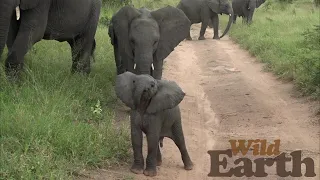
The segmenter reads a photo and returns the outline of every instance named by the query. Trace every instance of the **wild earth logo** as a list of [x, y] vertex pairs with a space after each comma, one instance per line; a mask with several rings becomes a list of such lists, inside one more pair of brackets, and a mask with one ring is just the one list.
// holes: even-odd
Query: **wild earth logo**
[[[301, 150], [297, 151], [290, 152], [291, 157], [287, 157], [285, 152], [280, 153], [279, 149], [280, 145], [280, 140], [274, 140], [274, 144], [267, 145], [267, 140], [255, 139], [257, 140], [229, 140], [231, 145], [231, 149], [225, 150], [213, 150], [207, 151], [211, 159], [211, 166], [210, 173], [207, 175], [210, 177], [229, 177], [233, 176], [240, 177], [246, 176], [247, 177], [267, 177], [268, 175], [265, 171], [265, 165], [270, 167], [276, 164], [276, 171], [278, 176], [283, 177], [302, 177], [301, 169], [301, 165], [305, 163], [306, 171], [304, 175], [306, 177], [315, 177], [316, 175], [314, 171], [314, 162], [312, 158], [307, 157], [301, 160], [302, 155]], [[219, 155], [227, 155], [230, 159], [233, 155], [237, 155], [241, 151], [242, 155], [246, 156], [249, 150], [249, 149], [253, 149], [253, 155], [256, 156], [258, 155], [263, 156], [270, 156], [274, 155], [277, 157], [271, 158], [258, 158], [252, 161], [251, 159], [243, 157], [235, 160], [234, 163], [236, 165], [243, 163], [243, 165], [232, 168], [227, 172], [219, 172], [219, 166], [222, 166], [225, 170], [227, 167], [227, 158], [224, 156], [222, 161], [219, 161]], [[292, 161], [292, 171], [286, 171], [286, 162], [289, 162]], [[253, 162], [255, 163], [256, 167], [254, 172], [252, 168]]]

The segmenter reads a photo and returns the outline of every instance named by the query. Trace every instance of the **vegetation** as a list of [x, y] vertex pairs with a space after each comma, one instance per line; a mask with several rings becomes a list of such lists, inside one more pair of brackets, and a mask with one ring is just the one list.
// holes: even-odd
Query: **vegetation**
[[[256, 10], [253, 19], [253, 23], [249, 26], [242, 24], [240, 19], [237, 24], [233, 25], [229, 34], [233, 40], [234, 40], [267, 65], [267, 69], [287, 80], [293, 80], [294, 82], [304, 95], [310, 95], [320, 100], [320, 34], [319, 23], [320, 12], [319, 8], [315, 7], [312, 0], [296, 0], [289, 3], [286, 0], [267, 0], [261, 7]], [[225, 18], [224, 24], [228, 21]], [[280, 1], [285, 1], [287, 2], [278, 2]]]

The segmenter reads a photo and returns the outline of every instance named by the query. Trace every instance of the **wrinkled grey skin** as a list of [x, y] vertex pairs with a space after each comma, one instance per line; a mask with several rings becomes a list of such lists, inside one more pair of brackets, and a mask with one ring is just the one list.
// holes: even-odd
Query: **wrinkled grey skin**
[[[72, 67], [72, 72], [79, 71], [89, 73], [90, 71], [90, 58], [93, 54], [95, 47], [95, 42], [94, 38], [99, 19], [101, 4], [101, 0], [18, 0], [2, 0], [0, 6], [0, 54], [1, 56], [6, 42], [9, 50], [5, 64], [7, 73], [15, 75], [22, 69], [24, 62], [24, 56], [33, 45], [43, 39], [50, 40], [56, 40], [61, 42], [66, 41], [70, 44], [72, 51], [72, 58], [73, 62]], [[17, 22], [15, 9], [18, 5], [20, 8], [20, 20]]]
[[252, 22], [253, 15], [255, 10], [255, 8], [257, 8], [265, 2], [265, 0], [232, 0], [232, 6], [234, 14], [233, 18], [233, 22], [235, 25], [237, 17], [237, 16], [242, 17], [243, 21], [243, 23], [251, 24]]
[[[131, 138], [134, 157], [134, 162], [130, 170], [138, 175], [143, 173], [147, 176], [157, 176], [156, 165], [160, 166], [162, 162], [159, 141], [166, 137], [171, 138], [179, 148], [185, 169], [190, 171], [193, 167], [193, 164], [189, 156], [185, 143], [181, 122], [181, 116], [178, 104], [183, 100], [185, 94], [179, 86], [174, 81], [160, 80], [155, 80], [152, 76], [144, 74], [140, 75], [137, 75], [130, 72], [125, 72], [117, 76], [115, 89], [117, 97], [127, 106], [131, 108], [130, 116], [131, 124]], [[144, 171], [144, 159], [142, 151], [143, 135], [142, 133], [145, 133], [147, 137], [148, 149], [148, 154], [146, 160], [146, 168]]]
[[[199, 23], [201, 22], [201, 26], [200, 35], [198, 39], [199, 40], [203, 40], [205, 39], [204, 35], [207, 27], [208, 25], [212, 24], [214, 33], [213, 39], [219, 39], [223, 37], [229, 30], [231, 26], [233, 13], [231, 5], [228, 0], [181, 0], [177, 6], [177, 8], [181, 9], [186, 15], [188, 17], [192, 24]], [[221, 13], [229, 15], [229, 21], [227, 26], [225, 30], [221, 36], [219, 37], [218, 31], [219, 29], [219, 19], [218, 14], [223, 14]], [[189, 31], [189, 37], [188, 35], [187, 40], [192, 40], [191, 36]]]
[[208, 26], [209, 28], [213, 28], [213, 24], [211, 20], [212, 19], [209, 19]]
[[[112, 17], [108, 32], [114, 49], [114, 53], [117, 70], [117, 74], [120, 74], [126, 71], [132, 72], [136, 74], [148, 74], [157, 79], [162, 79], [162, 74], [163, 60], [171, 53], [178, 44], [186, 38], [190, 29], [191, 23], [182, 11], [176, 8], [169, 6], [154, 11], [150, 11], [145, 8], [137, 9], [131, 6], [125, 6], [116, 13]], [[153, 63], [154, 70], [151, 69]]]

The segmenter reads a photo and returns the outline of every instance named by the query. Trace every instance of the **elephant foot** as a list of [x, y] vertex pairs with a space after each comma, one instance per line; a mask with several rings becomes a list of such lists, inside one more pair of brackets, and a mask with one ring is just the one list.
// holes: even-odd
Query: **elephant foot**
[[156, 168], [153, 168], [151, 169], [148, 168], [143, 171], [143, 172], [145, 176], [149, 176], [152, 177], [157, 175], [157, 173]]
[[12, 64], [6, 64], [6, 67], [5, 72], [9, 81], [14, 83], [19, 81], [20, 80], [20, 76], [23, 69], [23, 64], [14, 65]]
[[220, 40], [220, 37], [218, 36], [214, 36], [213, 39]]
[[184, 169], [187, 170], [192, 170], [193, 168], [193, 163], [192, 162], [188, 162], [190, 163], [186, 163], [184, 166]]
[[187, 37], [186, 40], [191, 41], [193, 39], [191, 37]]
[[197, 39], [200, 40], [205, 40], [205, 37], [203, 36], [201, 36]]
[[157, 160], [157, 166], [161, 166], [162, 164], [162, 160]]
[[132, 170], [130, 171], [136, 174], [140, 174], [144, 173], [143, 168], [145, 166], [141, 165], [133, 164], [130, 170]]

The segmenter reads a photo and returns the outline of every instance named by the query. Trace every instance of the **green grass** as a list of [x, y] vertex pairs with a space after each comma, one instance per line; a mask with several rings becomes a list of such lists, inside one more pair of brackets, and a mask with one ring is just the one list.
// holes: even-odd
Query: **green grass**
[[131, 143], [127, 125], [118, 127], [114, 125], [114, 105], [117, 100], [113, 90], [115, 70], [112, 48], [105, 27], [100, 27], [97, 33], [96, 61], [93, 65], [92, 72], [88, 77], [78, 74], [71, 75], [70, 71], [71, 65], [71, 54], [69, 44], [52, 41], [42, 41], [36, 44], [33, 49], [26, 57], [26, 71], [23, 82], [19, 85], [8, 84], [2, 75], [0, 90], [0, 168], [0, 179], [55, 179], [59, 178], [64, 179], [70, 177], [71, 173], [88, 165], [95, 166], [103, 166], [127, 160], [130, 155], [129, 150]]
[[[291, 4], [283, 3], [278, 3], [273, 0], [268, 0], [254, 14], [253, 24], [250, 26], [243, 25], [241, 17], [237, 19], [237, 24], [233, 25], [229, 34], [234, 41], [238, 43], [244, 48], [254, 55], [262, 62], [266, 63], [267, 69], [273, 72], [280, 77], [287, 80], [292, 80], [304, 95], [310, 95], [320, 100], [320, 30], [315, 31], [315, 25], [320, 25], [319, 16], [320, 18], [320, 10], [314, 6], [310, 0], [295, 1]], [[225, 16], [221, 27], [225, 27], [227, 20]], [[304, 32], [311, 30], [308, 37], [305, 37]]]

